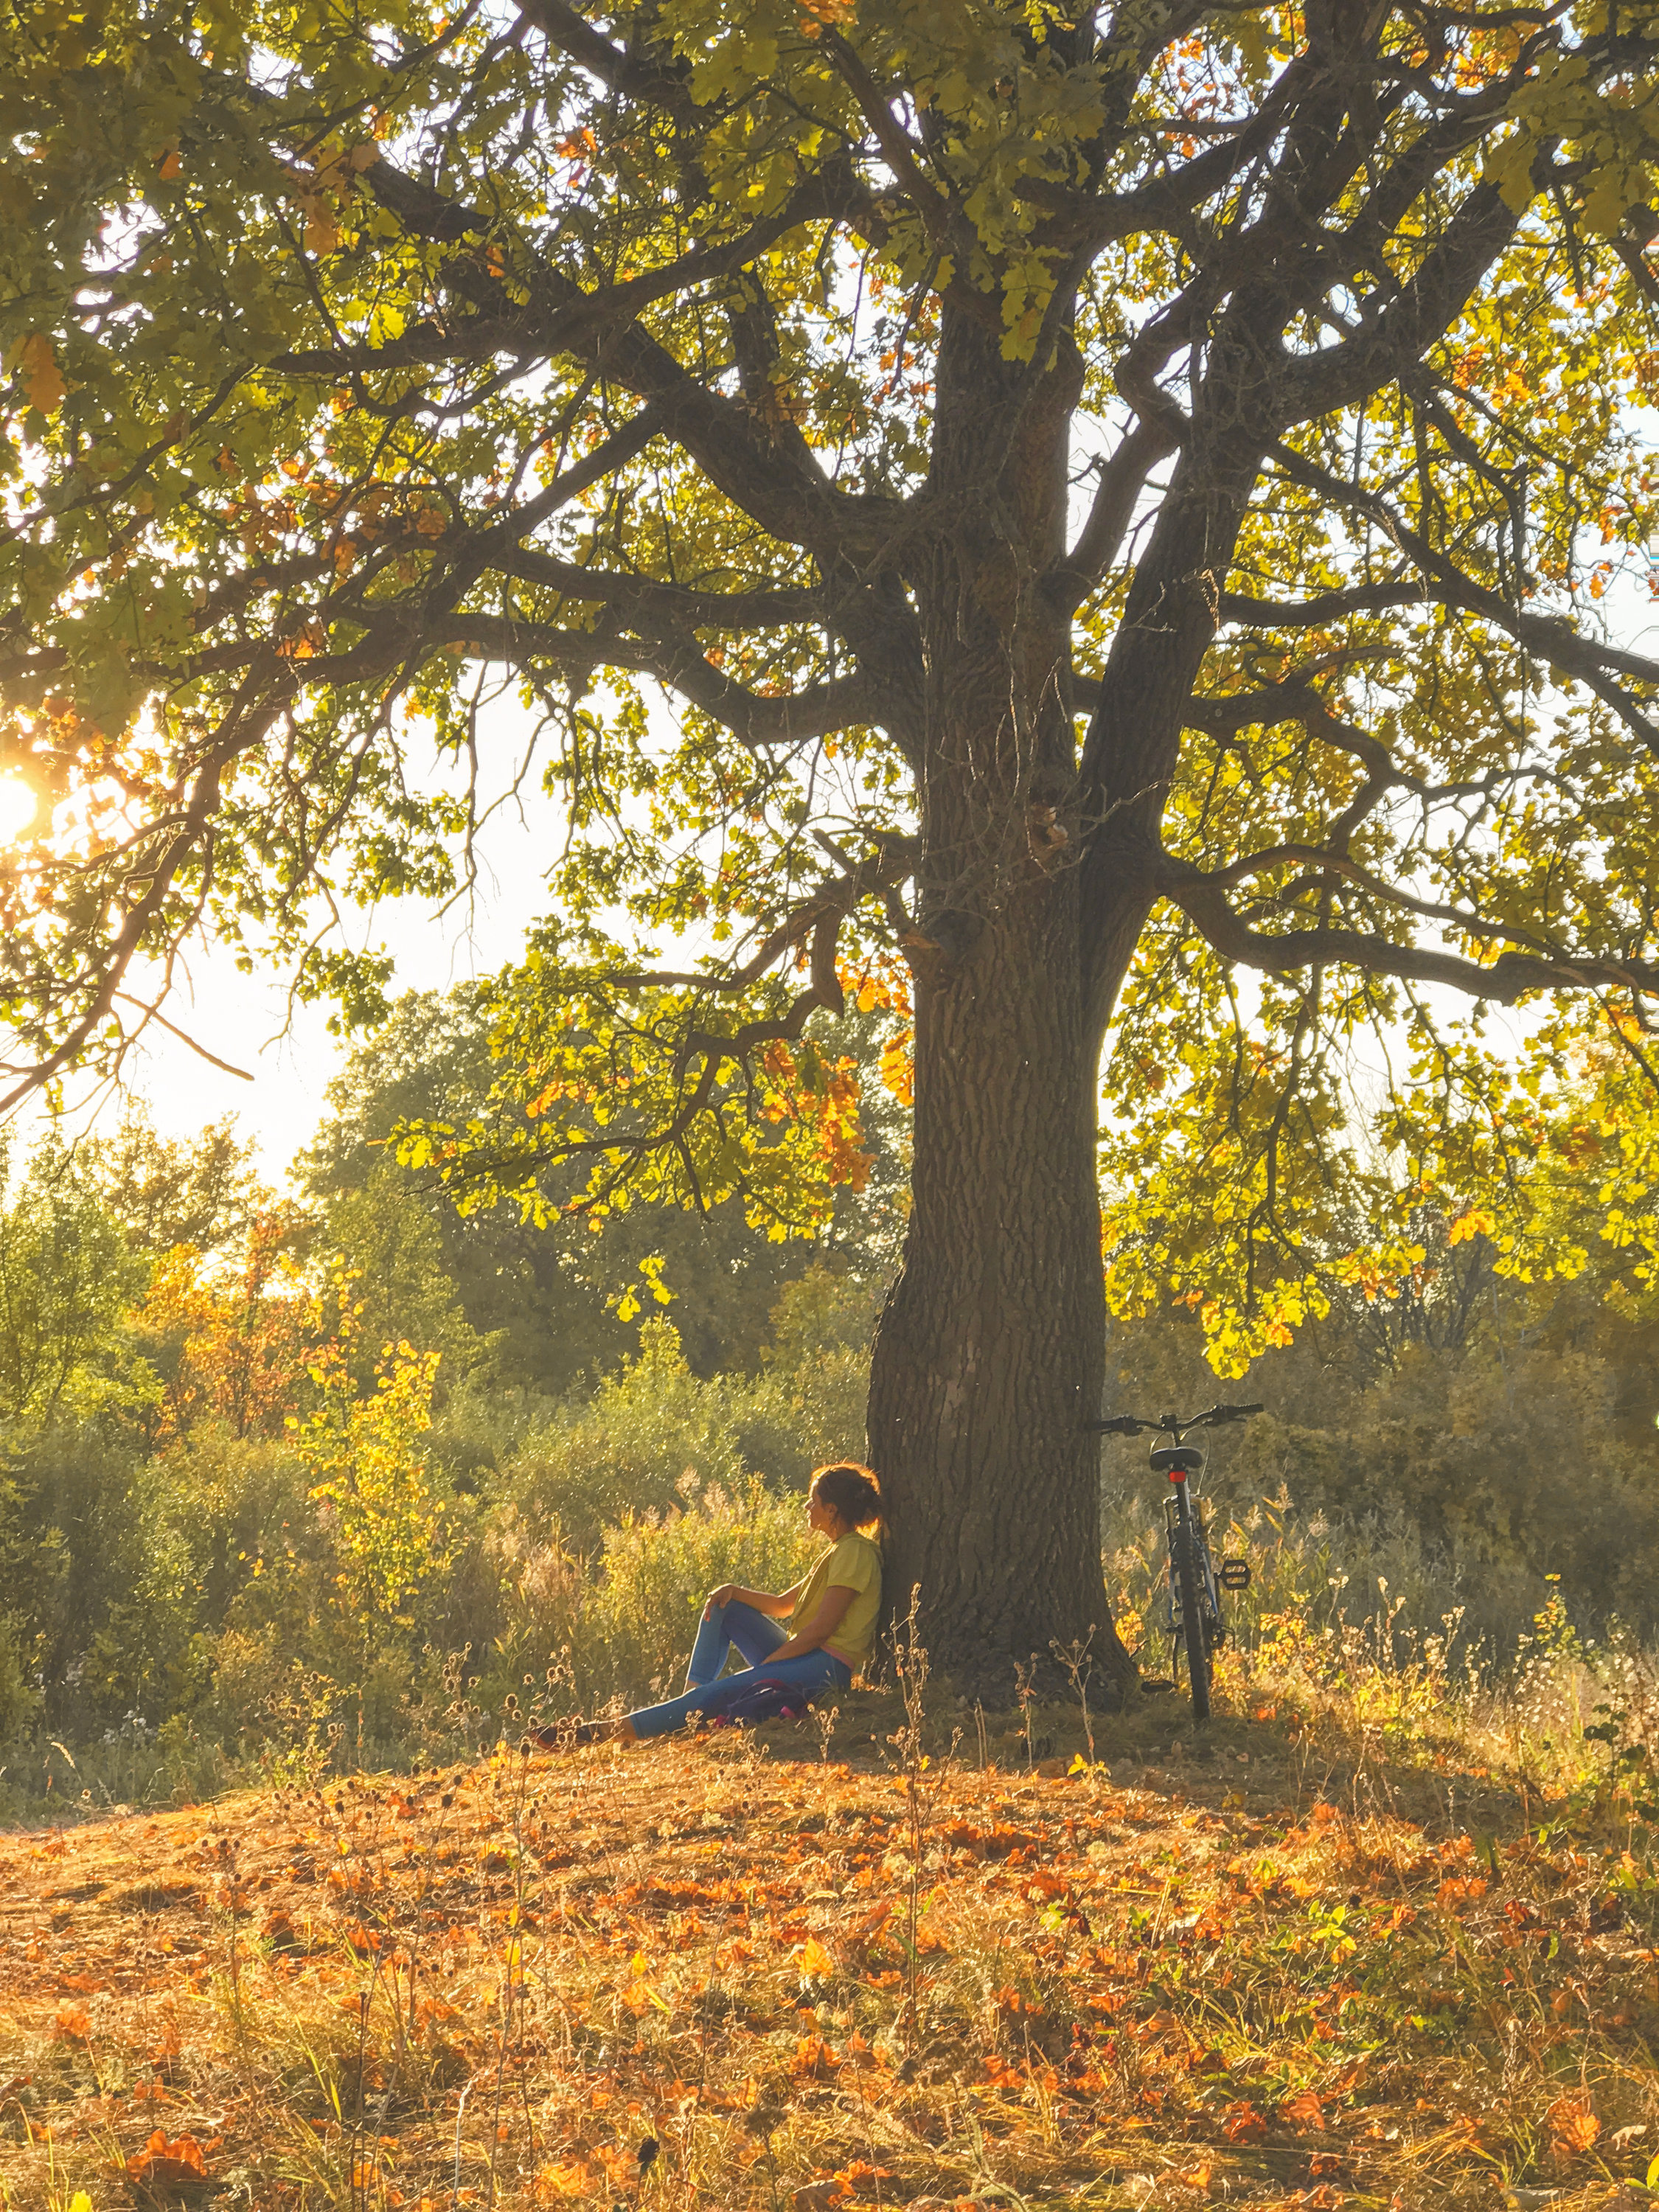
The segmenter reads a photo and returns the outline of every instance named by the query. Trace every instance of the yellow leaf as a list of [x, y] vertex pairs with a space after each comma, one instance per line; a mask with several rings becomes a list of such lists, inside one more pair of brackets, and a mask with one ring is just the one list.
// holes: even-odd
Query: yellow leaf
[[1472, 1208], [1449, 1224], [1448, 1243], [1454, 1246], [1464, 1241], [1469, 1241], [1478, 1235], [1490, 1235], [1496, 1227], [1495, 1217], [1490, 1212], [1480, 1208]]
[[809, 1979], [825, 1980], [832, 1978], [836, 1972], [836, 1964], [833, 1957], [825, 1947], [815, 1938], [809, 1938], [801, 1953], [800, 1963], [803, 1975]]
[[43, 333], [35, 333], [22, 341], [16, 357], [23, 377], [27, 404], [44, 414], [52, 414], [60, 405], [67, 390], [58, 368], [51, 339]]
[[537, 2201], [544, 2203], [555, 2197], [577, 2197], [586, 2195], [592, 2185], [593, 2177], [590, 2168], [580, 2160], [546, 2168], [538, 2178], [536, 2188]]

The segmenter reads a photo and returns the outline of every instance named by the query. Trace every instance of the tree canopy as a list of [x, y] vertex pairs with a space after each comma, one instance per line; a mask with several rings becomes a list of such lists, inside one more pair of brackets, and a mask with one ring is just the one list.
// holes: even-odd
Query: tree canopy
[[[451, 886], [479, 794], [416, 782], [411, 722], [468, 762], [499, 680], [518, 688], [572, 810], [573, 841], [552, 881], [562, 933], [520, 981], [520, 1019], [562, 966], [603, 971], [606, 1015], [571, 1053], [532, 1018], [520, 1046], [538, 1073], [676, 1038], [632, 1133], [693, 1128], [750, 1022], [777, 1028], [920, 932], [902, 902], [928, 720], [913, 579], [938, 533], [975, 535], [981, 598], [1073, 608], [1070, 656], [1052, 681], [1084, 736], [1074, 790], [1031, 797], [1030, 832], [1083, 864], [1157, 791], [1156, 912], [1128, 988], [1118, 1080], [1207, 1052], [1212, 1110], [1249, 1115], [1228, 1057], [1227, 963], [1270, 977], [1254, 1026], [1304, 1063], [1317, 1034], [1443, 981], [1496, 1000], [1564, 982], [1632, 1007], [1650, 981], [1652, 665], [1609, 643], [1595, 602], [1648, 527], [1649, 464], [1633, 409], [1652, 385], [1648, 18], [1579, 9], [1048, 9], [677, 5], [582, 14], [540, 0], [520, 9], [19, 5], [9, 20], [3, 306], [10, 421], [3, 642], [8, 757], [52, 803], [55, 828], [8, 872], [6, 980], [18, 1080], [112, 1048], [156, 1002], [173, 948], [204, 926], [374, 1011], [382, 973], [317, 934], [317, 903]], [[943, 486], [940, 328], [953, 310], [1012, 364], [1013, 417], [1066, 401], [1082, 525], [1044, 574], [1024, 575], [997, 492]], [[1140, 757], [1113, 713], [1177, 605], [1195, 683], [1178, 762]], [[644, 1000], [617, 1001], [617, 914], [742, 947]], [[1218, 506], [1194, 557], [1183, 495], [1200, 475]], [[805, 989], [775, 980], [782, 955], [811, 946]], [[677, 702], [672, 732], [644, 704], [653, 683]], [[535, 1151], [572, 1139], [547, 1103]]]
[[550, 1160], [586, 1170], [570, 1205], [741, 1200], [781, 1234], [811, 1227], [860, 1156], [851, 1081], [806, 1030], [848, 996], [888, 1010], [893, 1081], [916, 1086], [916, 1203], [901, 1291], [878, 1340], [871, 1447], [916, 1468], [962, 1437], [986, 1497], [1028, 1460], [1065, 1456], [1078, 1513], [1088, 1487], [1075, 1413], [1099, 1387], [1089, 1322], [1042, 1317], [1099, 1303], [1089, 1197], [1100, 1049], [1129, 1192], [1121, 1233], [1151, 1235], [1225, 1167], [1233, 1199], [1183, 1260], [1231, 1365], [1306, 1309], [1305, 1222], [1344, 1140], [1339, 1056], [1365, 1024], [1416, 1060], [1388, 1090], [1388, 1141], [1415, 1158], [1460, 1096], [1480, 1125], [1503, 1052], [1444, 1030], [1443, 993], [1506, 1006], [1558, 994], [1650, 1076], [1659, 665], [1620, 643], [1609, 611], [1641, 592], [1653, 497], [1645, 411], [1656, 380], [1653, 10], [1588, 4], [1054, 5], [839, 0], [490, 0], [459, 8], [17, 0], [9, 16], [0, 266], [9, 427], [0, 644], [8, 760], [52, 801], [51, 825], [8, 864], [0, 965], [17, 1090], [112, 1053], [159, 1007], [179, 950], [204, 929], [363, 1017], [381, 1009], [385, 966], [328, 936], [331, 911], [392, 891], [452, 891], [487, 805], [541, 771], [568, 806], [544, 928], [497, 1000], [502, 1113], [410, 1133], [409, 1157], [538, 1204]]

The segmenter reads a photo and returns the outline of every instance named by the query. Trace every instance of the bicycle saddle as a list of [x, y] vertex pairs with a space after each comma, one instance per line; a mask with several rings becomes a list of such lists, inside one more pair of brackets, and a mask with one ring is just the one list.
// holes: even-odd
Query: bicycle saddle
[[1206, 1463], [1206, 1455], [1200, 1448], [1188, 1445], [1178, 1445], [1154, 1449], [1150, 1456], [1150, 1464], [1154, 1470], [1169, 1474], [1173, 1477], [1176, 1474], [1195, 1474], [1202, 1472]]

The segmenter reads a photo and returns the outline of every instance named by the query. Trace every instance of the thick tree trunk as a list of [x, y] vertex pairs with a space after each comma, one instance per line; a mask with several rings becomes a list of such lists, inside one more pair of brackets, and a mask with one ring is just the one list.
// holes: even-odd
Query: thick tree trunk
[[1012, 1692], [1014, 1665], [1090, 1638], [1099, 1667], [1121, 1680], [1134, 1671], [1111, 1625], [1100, 1563], [1098, 1444], [1082, 1427], [1100, 1408], [1105, 1322], [1094, 1152], [1097, 1041], [1082, 1018], [1074, 875], [1048, 882], [987, 923], [970, 957], [951, 978], [918, 993], [913, 1206], [903, 1268], [878, 1327], [870, 1395], [868, 1448], [890, 1499], [889, 1595], [899, 1612], [919, 1585], [924, 1637], [935, 1667], [999, 1698]]
[[1099, 1410], [1105, 1318], [1093, 1139], [1101, 1024], [1079, 931], [1083, 846], [1069, 693], [1068, 611], [1045, 605], [1038, 580], [1063, 551], [1068, 427], [1078, 375], [1065, 351], [1033, 396], [983, 327], [948, 317], [939, 353], [932, 494], [944, 524], [927, 556], [908, 563], [925, 660], [920, 831], [913, 1203], [903, 1267], [876, 1334], [869, 1412], [869, 1451], [890, 1497], [889, 1603], [902, 1614], [915, 1584], [933, 1665], [995, 1697], [1012, 1693], [1015, 1664], [1054, 1665], [1050, 1646], [1091, 1642], [1097, 1668], [1127, 1681], [1135, 1672], [1111, 1625], [1099, 1559], [1098, 1447], [1082, 1425]]

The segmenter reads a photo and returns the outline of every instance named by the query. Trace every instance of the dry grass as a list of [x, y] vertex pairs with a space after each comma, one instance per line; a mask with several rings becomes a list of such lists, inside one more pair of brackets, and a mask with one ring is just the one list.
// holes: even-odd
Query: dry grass
[[[1221, 1719], [1201, 1743], [1170, 1700], [1096, 1729], [1103, 1765], [1065, 1774], [1076, 1715], [1036, 1711], [1030, 1743], [992, 1727], [993, 1770], [981, 1772], [971, 1712], [957, 1761], [894, 1771], [895, 1703], [851, 1699], [824, 1762], [810, 1732], [494, 1761], [405, 1780], [366, 1779], [12, 1839], [0, 1849], [0, 2198], [21, 2211], [191, 2203], [276, 2208], [686, 2206], [825, 2212], [842, 2203], [1116, 2207], [1500, 2205], [1637, 2205], [1659, 2146], [1659, 2101], [1649, 2047], [1659, 2023], [1651, 1844], [1627, 1803], [1605, 1791], [1550, 1826], [1498, 1785], [1384, 1767], [1285, 1719]], [[919, 1899], [915, 1949], [903, 1942], [912, 1890]]]

